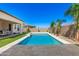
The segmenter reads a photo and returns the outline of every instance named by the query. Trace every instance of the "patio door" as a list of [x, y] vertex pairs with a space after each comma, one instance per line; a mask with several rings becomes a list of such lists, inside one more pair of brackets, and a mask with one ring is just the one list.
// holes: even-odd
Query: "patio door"
[[13, 30], [11, 28], [11, 24], [9, 24], [9, 31]]

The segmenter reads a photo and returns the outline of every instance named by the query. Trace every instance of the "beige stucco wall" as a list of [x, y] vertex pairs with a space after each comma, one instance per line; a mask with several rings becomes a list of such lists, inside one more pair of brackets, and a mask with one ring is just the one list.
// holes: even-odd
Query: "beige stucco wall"
[[46, 28], [42, 28], [41, 27], [40, 32], [47, 32], [49, 30]]
[[67, 33], [70, 28], [69, 26], [65, 26], [61, 28], [61, 34], [64, 35]]
[[[32, 32], [38, 32], [38, 29], [39, 28], [30, 28], [28, 29]], [[47, 32], [49, 30], [46, 28], [43, 28], [39, 29], [40, 32]], [[27, 26], [26, 31], [28, 28]]]
[[31, 32], [38, 32], [38, 29], [36, 28], [29, 28]]
[[12, 23], [7, 21], [1, 20], [0, 21], [0, 30], [8, 30], [9, 28], [9, 24], [13, 25], [12, 24]]

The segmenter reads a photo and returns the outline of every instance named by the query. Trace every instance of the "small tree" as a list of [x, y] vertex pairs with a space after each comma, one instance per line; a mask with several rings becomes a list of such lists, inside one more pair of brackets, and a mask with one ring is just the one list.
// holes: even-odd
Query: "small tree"
[[58, 19], [57, 22], [57, 29], [56, 33], [58, 36], [61, 32], [62, 23], [66, 21], [62, 19]]
[[31, 32], [29, 28], [27, 28], [27, 33]]

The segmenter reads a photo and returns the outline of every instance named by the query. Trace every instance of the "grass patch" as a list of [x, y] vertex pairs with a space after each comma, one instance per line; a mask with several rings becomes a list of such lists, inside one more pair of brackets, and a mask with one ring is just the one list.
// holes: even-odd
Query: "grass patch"
[[0, 39], [0, 47], [4, 46], [10, 43], [19, 39], [24, 36], [26, 36], [24, 35], [28, 33], [21, 33], [23, 34], [18, 34], [18, 35], [6, 38]]

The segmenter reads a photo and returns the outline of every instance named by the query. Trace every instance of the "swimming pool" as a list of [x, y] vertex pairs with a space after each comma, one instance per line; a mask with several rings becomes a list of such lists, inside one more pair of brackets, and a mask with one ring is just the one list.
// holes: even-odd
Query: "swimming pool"
[[63, 44], [61, 42], [52, 37], [48, 34], [31, 34], [31, 36], [25, 39], [18, 44], [23, 45], [54, 45]]

